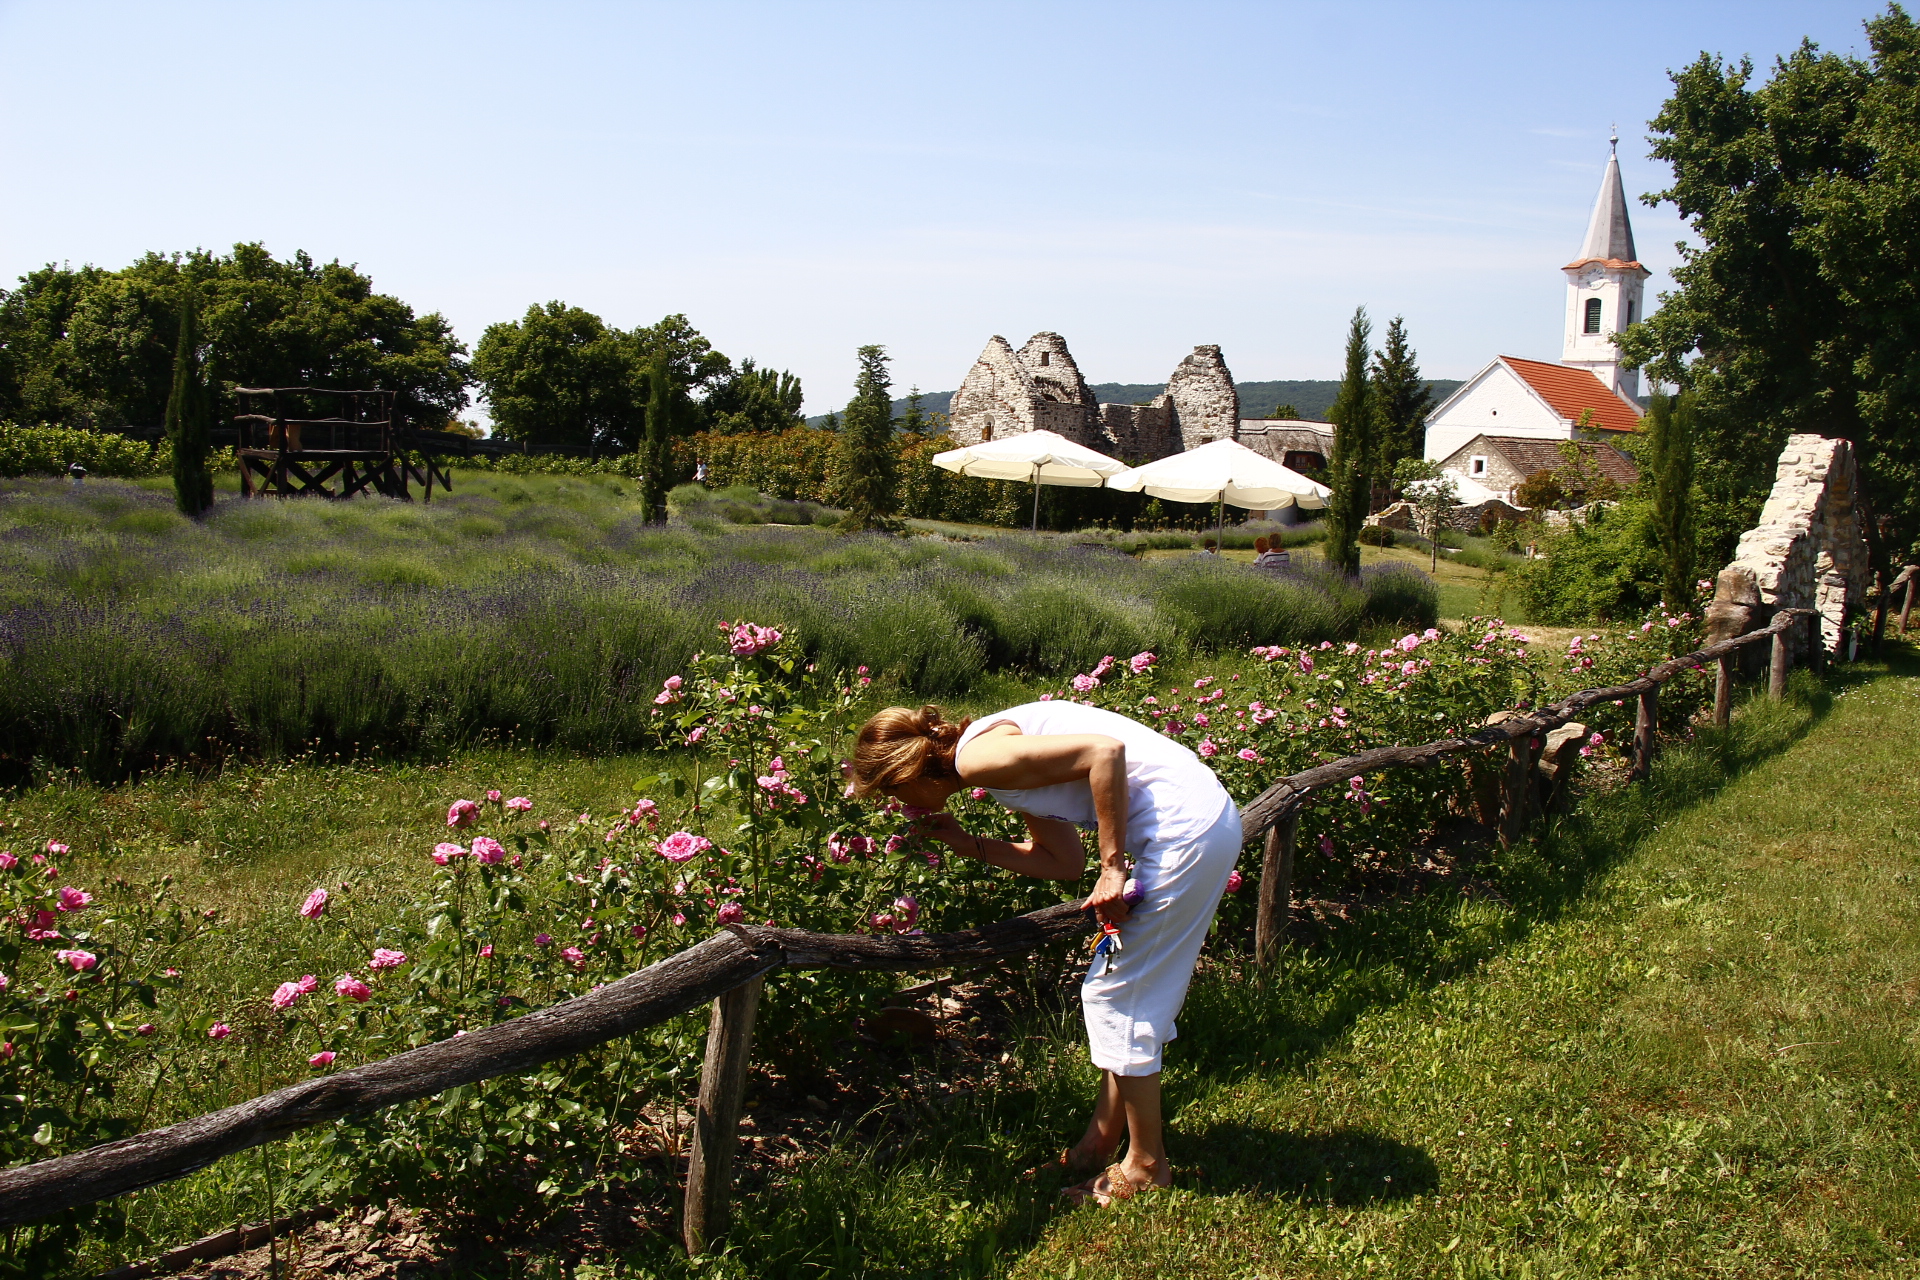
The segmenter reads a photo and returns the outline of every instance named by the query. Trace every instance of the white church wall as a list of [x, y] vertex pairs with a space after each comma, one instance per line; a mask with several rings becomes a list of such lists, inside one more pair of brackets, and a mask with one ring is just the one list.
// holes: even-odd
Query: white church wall
[[1532, 438], [1565, 439], [1570, 433], [1567, 425], [1516, 376], [1499, 364], [1464, 389], [1441, 413], [1428, 420], [1424, 456], [1429, 461], [1438, 462], [1448, 458], [1478, 434]]

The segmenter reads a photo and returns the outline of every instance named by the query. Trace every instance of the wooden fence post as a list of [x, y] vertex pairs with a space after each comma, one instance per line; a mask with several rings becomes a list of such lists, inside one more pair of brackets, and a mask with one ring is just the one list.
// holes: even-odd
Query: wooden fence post
[[1288, 923], [1298, 824], [1298, 813], [1291, 813], [1267, 829], [1257, 910], [1255, 937], [1255, 962], [1264, 965], [1272, 960]]
[[1730, 726], [1733, 674], [1733, 658], [1728, 654], [1717, 659], [1714, 701], [1714, 725], [1720, 729]]
[[1658, 686], [1639, 694], [1636, 712], [1633, 759], [1629, 780], [1643, 780], [1650, 776], [1658, 727]]
[[708, 1241], [722, 1235], [728, 1226], [733, 1159], [737, 1146], [745, 1083], [750, 1064], [753, 1026], [764, 978], [758, 976], [714, 1000], [706, 1048], [683, 1206], [683, 1238], [689, 1255], [702, 1254]]
[[1784, 628], [1773, 633], [1771, 645], [1768, 698], [1778, 701], [1784, 697], [1788, 672], [1791, 662], [1789, 639], [1790, 629]]
[[1509, 740], [1510, 753], [1504, 782], [1500, 837], [1503, 847], [1509, 847], [1518, 842], [1525, 832], [1533, 790], [1531, 760], [1532, 733], [1524, 733]]
[[1915, 603], [1916, 587], [1920, 587], [1920, 575], [1911, 564], [1903, 571], [1907, 578], [1905, 598], [1899, 619], [1899, 634], [1904, 637], [1907, 633], [1909, 618]]

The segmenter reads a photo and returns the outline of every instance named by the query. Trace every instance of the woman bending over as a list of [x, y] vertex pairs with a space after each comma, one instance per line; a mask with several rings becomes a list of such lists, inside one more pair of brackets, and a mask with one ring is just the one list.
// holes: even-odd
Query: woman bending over
[[[980, 787], [1024, 817], [1030, 839], [1013, 843], [972, 835], [945, 811], [923, 820], [920, 831], [961, 854], [1029, 876], [1078, 881], [1086, 861], [1078, 827], [1097, 830], [1099, 873], [1086, 905], [1102, 923], [1120, 928], [1118, 943], [1095, 955], [1080, 987], [1092, 1061], [1104, 1074], [1091, 1121], [1080, 1142], [1061, 1157], [1071, 1169], [1105, 1170], [1068, 1193], [1103, 1205], [1172, 1179], [1163, 1141], [1159, 1080], [1164, 1045], [1176, 1037], [1175, 1017], [1184, 1001], [1197, 958], [1242, 843], [1237, 806], [1210, 770], [1187, 748], [1124, 716], [1064, 700], [1023, 704], [974, 721], [950, 724], [936, 708], [891, 708], [874, 715], [860, 731], [850, 769], [856, 794], [880, 793], [909, 805], [940, 811], [960, 789]], [[1108, 1165], [1124, 1136], [1130, 1139], [1124, 1160]]]

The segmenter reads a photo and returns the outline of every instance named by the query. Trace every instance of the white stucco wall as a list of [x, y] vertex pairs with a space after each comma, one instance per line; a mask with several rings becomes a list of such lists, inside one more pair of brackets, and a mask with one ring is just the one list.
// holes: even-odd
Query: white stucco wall
[[[1568, 283], [1564, 317], [1563, 364], [1589, 369], [1607, 386], [1637, 397], [1639, 384], [1638, 371], [1619, 369], [1617, 351], [1611, 336], [1627, 326], [1627, 307], [1631, 303], [1633, 320], [1644, 319], [1644, 270], [1608, 269], [1594, 262], [1566, 271]], [[1600, 333], [1584, 333], [1586, 300], [1597, 297], [1601, 300]]]
[[1567, 440], [1572, 434], [1571, 427], [1540, 400], [1523, 381], [1504, 366], [1497, 363], [1470, 382], [1442, 411], [1428, 420], [1424, 457], [1436, 463], [1448, 458], [1478, 434]]

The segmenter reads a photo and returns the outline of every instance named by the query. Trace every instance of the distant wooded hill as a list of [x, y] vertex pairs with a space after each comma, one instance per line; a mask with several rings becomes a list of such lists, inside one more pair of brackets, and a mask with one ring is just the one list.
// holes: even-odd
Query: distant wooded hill
[[[1337, 396], [1340, 384], [1337, 380], [1274, 380], [1237, 383], [1243, 419], [1267, 417], [1276, 407], [1291, 404], [1303, 419], [1323, 421]], [[1099, 402], [1128, 404], [1151, 400], [1165, 390], [1165, 384], [1089, 384]], [[953, 391], [922, 393], [921, 401], [923, 413], [944, 413], [948, 411]], [[1436, 403], [1452, 393], [1461, 383], [1457, 380], [1432, 380], [1427, 384], [1433, 391]], [[894, 401], [895, 418], [904, 414], [908, 402], [903, 398]], [[824, 421], [825, 414], [807, 418], [808, 424], [816, 426]]]

